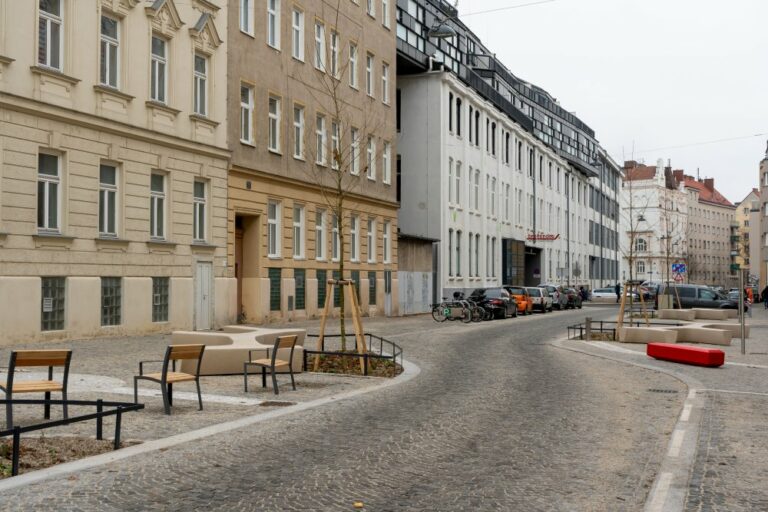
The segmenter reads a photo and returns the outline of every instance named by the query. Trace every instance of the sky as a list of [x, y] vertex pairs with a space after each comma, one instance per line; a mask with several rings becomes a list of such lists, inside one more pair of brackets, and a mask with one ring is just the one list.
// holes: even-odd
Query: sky
[[563, 0], [482, 14], [467, 14], [534, 2], [538, 0], [459, 0], [460, 18], [515, 75], [545, 89], [565, 107], [594, 130], [600, 143], [618, 163], [632, 159], [654, 165], [659, 158], [692, 176], [715, 178], [715, 186], [732, 202], [741, 201], [758, 182], [759, 161], [765, 157], [768, 134], [768, 0]]

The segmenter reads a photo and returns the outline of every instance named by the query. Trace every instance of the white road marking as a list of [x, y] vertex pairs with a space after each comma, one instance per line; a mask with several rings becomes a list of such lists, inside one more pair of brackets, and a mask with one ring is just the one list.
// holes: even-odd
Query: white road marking
[[699, 391], [720, 393], [735, 394], [753, 395], [758, 396], [768, 396], [768, 393], [755, 392], [741, 391], [735, 390], [713, 389], [702, 389]]
[[681, 429], [677, 429], [673, 432], [668, 451], [668, 456], [675, 458], [679, 457], [682, 445], [685, 435], [686, 431]]
[[689, 420], [690, 415], [692, 407], [691, 403], [686, 403], [681, 414], [680, 419], [681, 422], [688, 422]]
[[665, 505], [666, 500], [673, 477], [673, 473], [665, 472], [660, 475], [657, 481], [657, 485], [652, 491], [653, 499], [645, 506], [645, 512], [666, 512]]

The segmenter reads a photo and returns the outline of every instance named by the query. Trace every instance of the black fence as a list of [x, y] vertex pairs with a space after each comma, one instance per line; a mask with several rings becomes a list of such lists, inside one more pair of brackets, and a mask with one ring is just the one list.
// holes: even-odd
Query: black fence
[[[144, 404], [138, 404], [123, 402], [104, 401], [100, 399], [95, 401], [73, 400], [15, 399], [1, 399], [0, 404], [5, 405], [9, 403], [13, 405], [56, 405], [79, 406], [96, 406], [96, 412], [37, 424], [16, 427], [0, 431], [0, 438], [13, 436], [12, 453], [12, 477], [18, 474], [21, 434], [92, 420], [96, 419], [96, 439], [103, 440], [103, 417], [116, 416], [114, 443], [114, 450], [118, 449], [120, 445], [121, 418], [123, 413], [144, 409]], [[114, 407], [114, 409], [104, 410], [104, 407]]]
[[[369, 359], [391, 360], [396, 366], [398, 357], [400, 358], [400, 366], [403, 367], [403, 351], [401, 347], [395, 343], [391, 341], [370, 333], [364, 333], [363, 337], [367, 338], [367, 345], [369, 352], [361, 354], [356, 352], [343, 352], [339, 350], [328, 350], [326, 346], [326, 340], [337, 341], [340, 346], [341, 334], [329, 334], [325, 335], [319, 350], [309, 350], [305, 349], [303, 352], [303, 370], [307, 371], [308, 366], [307, 361], [308, 355], [326, 355], [355, 358], [363, 358], [364, 362], [364, 367], [363, 374], [367, 376], [369, 373]], [[355, 336], [354, 333], [345, 335], [350, 342], [355, 342]], [[306, 338], [319, 339], [319, 334], [308, 334]]]
[[[610, 341], [617, 341], [616, 332], [618, 324], [616, 321], [605, 321], [593, 320], [591, 323], [591, 333], [605, 333], [610, 334]], [[631, 320], [625, 320], [622, 325], [625, 327], [661, 327], [680, 326], [684, 324], [673, 322], [647, 322], [643, 319], [635, 319]], [[567, 326], [568, 336], [569, 340], [586, 340], [586, 322]]]

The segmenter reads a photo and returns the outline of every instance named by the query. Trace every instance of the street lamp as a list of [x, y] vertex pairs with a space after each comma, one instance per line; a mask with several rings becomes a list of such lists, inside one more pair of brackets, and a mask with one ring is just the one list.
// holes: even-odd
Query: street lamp
[[[446, 22], [457, 17], [458, 16], [449, 16], [435, 21], [427, 33], [428, 38], [445, 39], [450, 39], [457, 36], [457, 31]], [[453, 8], [457, 13], [458, 0], [454, 3]]]

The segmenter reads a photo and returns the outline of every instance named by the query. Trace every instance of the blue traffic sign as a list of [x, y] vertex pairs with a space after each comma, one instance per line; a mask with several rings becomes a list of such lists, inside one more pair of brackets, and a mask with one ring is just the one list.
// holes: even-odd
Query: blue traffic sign
[[686, 264], [684, 263], [673, 263], [671, 266], [672, 272], [675, 273], [681, 274], [686, 273]]

